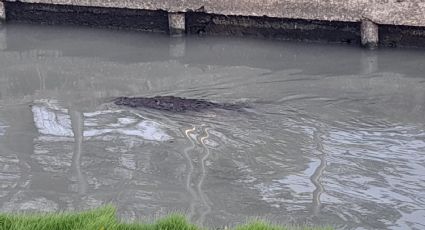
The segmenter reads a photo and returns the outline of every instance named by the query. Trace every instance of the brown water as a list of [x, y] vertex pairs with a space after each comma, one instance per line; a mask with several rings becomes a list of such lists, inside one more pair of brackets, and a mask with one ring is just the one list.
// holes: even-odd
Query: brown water
[[[370, 52], [353, 47], [229, 38], [201, 38], [171, 39], [164, 35], [144, 34], [120, 31], [110, 31], [82, 28], [10, 25], [0, 29], [0, 211], [36, 210], [47, 211], [87, 209], [111, 202], [117, 206], [121, 217], [129, 220], [164, 215], [172, 211], [184, 211], [194, 222], [211, 227], [231, 226], [255, 217], [266, 218], [281, 223], [328, 225], [343, 229], [425, 229], [425, 55], [423, 51], [393, 49]], [[243, 111], [214, 110], [201, 113], [176, 114], [146, 109], [131, 109], [112, 105], [109, 101], [116, 96], [150, 96], [170, 95], [229, 103], [246, 103], [251, 107]]]

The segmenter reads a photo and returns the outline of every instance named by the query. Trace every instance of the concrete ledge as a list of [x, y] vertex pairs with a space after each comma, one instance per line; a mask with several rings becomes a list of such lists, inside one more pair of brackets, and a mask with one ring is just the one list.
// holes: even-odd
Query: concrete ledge
[[377, 24], [396, 25], [408, 26], [425, 27], [425, 1], [421, 0], [382, 0], [378, 1], [372, 0], [362, 12], [361, 16], [372, 21]]
[[59, 24], [71, 24], [113, 28], [121, 28], [146, 31], [167, 32], [173, 35], [181, 35], [185, 33], [196, 34], [224, 35], [261, 37], [284, 40], [324, 41], [341, 43], [360, 44], [375, 48], [377, 44], [387, 46], [418, 46], [425, 47], [425, 34], [422, 29], [425, 25], [425, 4], [419, 0], [326, 0], [322, 1], [308, 0], [163, 0], [152, 1], [132, 0], [6, 0], [0, 0], [0, 20], [17, 21], [32, 23]]
[[[314, 20], [339, 21], [360, 22], [362, 19], [366, 18], [378, 24], [400, 25], [413, 26], [425, 26], [425, 2], [421, 0], [325, 0], [321, 1], [311, 0], [157, 0], [153, 1], [131, 0], [19, 0], [19, 2], [28, 3], [39, 3], [61, 5], [86, 6], [152, 10], [161, 10], [169, 12], [201, 12], [213, 14], [245, 16], [264, 16], [276, 18], [284, 18]], [[17, 0], [4, 0], [10, 2], [14, 2]]]

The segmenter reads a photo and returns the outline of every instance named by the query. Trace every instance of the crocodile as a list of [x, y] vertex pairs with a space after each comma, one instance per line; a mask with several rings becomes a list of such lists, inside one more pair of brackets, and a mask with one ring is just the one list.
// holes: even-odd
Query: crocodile
[[243, 108], [245, 106], [238, 104], [222, 103], [218, 103], [202, 99], [191, 99], [179, 97], [171, 96], [156, 96], [154, 97], [119, 97], [113, 100], [116, 105], [132, 107], [133, 108], [147, 108], [166, 111], [175, 112], [182, 112], [191, 111], [200, 112], [206, 110], [216, 109], [233, 110], [238, 110]]

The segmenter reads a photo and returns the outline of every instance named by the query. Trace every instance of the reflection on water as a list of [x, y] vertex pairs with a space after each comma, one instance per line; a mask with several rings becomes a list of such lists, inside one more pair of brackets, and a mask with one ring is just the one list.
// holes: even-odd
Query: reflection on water
[[0, 121], [0, 136], [4, 135], [4, 134], [6, 130], [7, 126], [4, 126]]
[[72, 130], [71, 123], [71, 119], [67, 109], [62, 109], [50, 102], [46, 100], [45, 105], [36, 105], [38, 104], [32, 106], [32, 110], [34, 119], [34, 123], [38, 130], [40, 134], [56, 136], [70, 137], [74, 137], [74, 134]]
[[[193, 221], [207, 226], [218, 227], [244, 222], [246, 218], [261, 217], [284, 223], [321, 225], [328, 224], [344, 229], [425, 229], [425, 102], [424, 53], [408, 50], [383, 50], [368, 52], [348, 47], [216, 38], [191, 38], [174, 40], [165, 36], [87, 29], [11, 25], [0, 29], [0, 147], [0, 211], [34, 210], [51, 211], [89, 208], [110, 202], [116, 204], [121, 218], [132, 219], [162, 215], [175, 210], [184, 211]], [[214, 110], [203, 113], [171, 113], [145, 109], [132, 109], [111, 105], [111, 97], [136, 95], [146, 96], [165, 95], [207, 99], [223, 102], [245, 102], [251, 107], [243, 111]]]
[[[34, 123], [37, 128], [39, 133], [49, 136], [68, 137], [83, 138], [90, 140], [98, 138], [101, 139], [108, 139], [108, 136], [118, 135], [126, 137], [131, 136], [139, 137], [145, 140], [166, 141], [172, 138], [159, 128], [159, 124], [150, 120], [146, 120], [139, 121], [142, 116], [135, 114], [124, 114], [125, 111], [107, 111], [109, 110], [86, 113], [80, 113], [76, 111], [71, 111], [77, 126], [76, 131], [82, 131], [81, 137], [78, 137], [73, 130], [71, 119], [68, 109], [61, 108], [54, 102], [46, 100], [36, 101], [32, 107], [31, 105], [34, 118]], [[85, 126], [86, 130], [83, 130]]]

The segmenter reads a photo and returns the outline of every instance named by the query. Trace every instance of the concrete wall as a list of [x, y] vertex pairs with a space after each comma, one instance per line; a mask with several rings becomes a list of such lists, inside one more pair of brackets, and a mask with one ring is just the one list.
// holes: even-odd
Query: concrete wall
[[[315, 35], [319, 35], [318, 40], [328, 39], [339, 42], [348, 43], [361, 43], [365, 46], [375, 47], [379, 44], [389, 46], [397, 46], [397, 44], [411, 44], [425, 46], [425, 27], [425, 10], [425, 0], [18, 0], [0, 0], [0, 19], [8, 18], [8, 13], [2, 3], [6, 5], [20, 2], [15, 5], [14, 15], [19, 14], [19, 4], [38, 4], [54, 6], [67, 6], [66, 12], [73, 7], [87, 7], [109, 9], [142, 10], [146, 12], [140, 17], [151, 18], [154, 22], [158, 17], [150, 17], [147, 11], [168, 13], [168, 26], [167, 31], [171, 34], [182, 34], [186, 32], [202, 32], [206, 31], [212, 33], [223, 32], [230, 28], [225, 34], [238, 35], [253, 34], [254, 30], [259, 31], [260, 36], [267, 37], [287, 38], [292, 39], [294, 34], [300, 34], [301, 40], [308, 40]], [[89, 24], [104, 24], [112, 20], [107, 16], [102, 19], [97, 18], [91, 19]], [[348, 29], [341, 29], [340, 24], [330, 25], [334, 23], [347, 23]], [[390, 28], [380, 29], [377, 25], [394, 26], [398, 28]], [[230, 16], [229, 20], [222, 20], [219, 16]], [[196, 29], [190, 28], [190, 23], [195, 23]], [[384, 36], [380, 39], [379, 31], [384, 31]], [[307, 30], [307, 39], [301, 34]], [[57, 8], [53, 7], [52, 12], [56, 13]], [[285, 19], [286, 21], [276, 21], [276, 19]], [[163, 30], [163, 22], [159, 30]], [[206, 15], [213, 15], [210, 17], [203, 17]], [[145, 24], [142, 28], [149, 28]], [[32, 15], [27, 13], [26, 17]], [[358, 26], [353, 24], [358, 22]], [[317, 31], [321, 29], [323, 33]], [[295, 20], [304, 20], [303, 22]], [[320, 23], [311, 23], [315, 21]]]
[[[19, 2], [88, 6], [123, 8], [153, 10], [162, 10], [170, 12], [178, 12], [199, 11], [207, 13], [227, 15], [254, 16], [264, 16], [282, 18], [339, 21], [360, 21], [365, 18], [378, 24], [402, 25], [413, 26], [425, 26], [425, 0], [156, 0], [152, 1], [136, 0], [19, 0]], [[2, 0], [13, 2], [14, 0]]]

